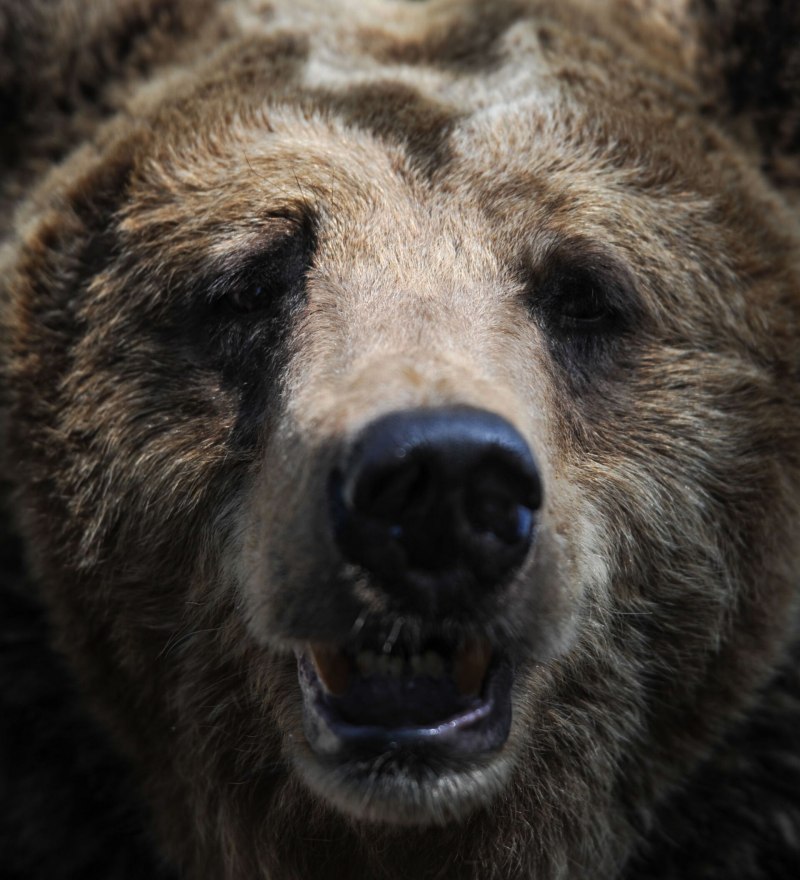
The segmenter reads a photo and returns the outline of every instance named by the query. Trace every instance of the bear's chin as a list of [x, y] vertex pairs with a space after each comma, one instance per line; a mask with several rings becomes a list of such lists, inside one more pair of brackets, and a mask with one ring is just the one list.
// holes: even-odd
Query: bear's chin
[[480, 758], [462, 759], [460, 768], [452, 760], [446, 761], [430, 752], [418, 752], [410, 748], [400, 748], [358, 759], [340, 760], [322, 759], [307, 747], [299, 750], [295, 758], [295, 766], [300, 777], [314, 794], [355, 820], [402, 826], [422, 826], [441, 825], [460, 820], [476, 809], [486, 805], [506, 788], [514, 763], [512, 750], [507, 746], [501, 752]]

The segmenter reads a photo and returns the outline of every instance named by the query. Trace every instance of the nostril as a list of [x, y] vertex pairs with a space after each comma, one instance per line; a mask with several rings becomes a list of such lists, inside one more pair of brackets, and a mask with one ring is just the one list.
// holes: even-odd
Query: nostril
[[492, 535], [509, 545], [525, 540], [530, 530], [533, 512], [539, 505], [533, 497], [534, 492], [528, 491], [520, 472], [490, 461], [483, 463], [473, 471], [465, 487], [464, 506], [467, 521], [474, 532]]
[[435, 474], [428, 462], [404, 458], [387, 466], [371, 468], [365, 472], [355, 474], [354, 485], [345, 490], [345, 500], [351, 508], [366, 516], [392, 523], [396, 523], [404, 519], [424, 516], [435, 497]]

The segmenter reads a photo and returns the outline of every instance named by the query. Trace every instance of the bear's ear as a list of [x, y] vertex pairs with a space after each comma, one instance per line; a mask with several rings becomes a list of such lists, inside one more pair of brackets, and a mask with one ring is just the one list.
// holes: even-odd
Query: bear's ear
[[689, 0], [690, 13], [697, 35], [697, 62], [702, 86], [709, 98], [708, 111], [718, 116], [721, 123], [759, 151], [763, 168], [779, 187], [800, 189], [800, 0]]

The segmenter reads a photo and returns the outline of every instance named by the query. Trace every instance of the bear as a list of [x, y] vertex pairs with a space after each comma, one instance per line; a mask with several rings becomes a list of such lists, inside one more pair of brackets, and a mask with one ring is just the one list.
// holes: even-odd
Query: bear
[[0, 0], [0, 432], [0, 780], [0, 856], [6, 878], [274, 880], [441, 878], [519, 880], [775, 880], [797, 876], [800, 859], [800, 198], [800, 7], [788, 0], [189, 0]]

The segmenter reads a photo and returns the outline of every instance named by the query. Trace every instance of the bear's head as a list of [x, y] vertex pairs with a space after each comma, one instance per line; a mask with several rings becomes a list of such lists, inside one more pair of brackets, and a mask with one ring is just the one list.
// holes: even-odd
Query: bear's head
[[[797, 634], [793, 611], [800, 563], [798, 353], [800, 310], [797, 219], [790, 209], [798, 119], [784, 83], [798, 59], [770, 29], [780, 63], [754, 71], [747, 53], [732, 54], [757, 7], [678, 10], [678, 4], [497, 3], [347, 4], [347, 17], [309, 2], [223, 9], [153, 52], [162, 61], [145, 83], [127, 68], [116, 111], [91, 115], [98, 98], [82, 96], [59, 160], [22, 202], [4, 252], [3, 347], [7, 464], [31, 569], [51, 616], [58, 646], [140, 779], [169, 852], [197, 877], [318, 876], [324, 855], [348, 853], [356, 876], [417, 876], [431, 863], [458, 876], [531, 876], [611, 876], [641, 836], [655, 805], [683, 780], [754, 700]], [[42, 148], [26, 170], [53, 153], [53, 136], [30, 136]]]

